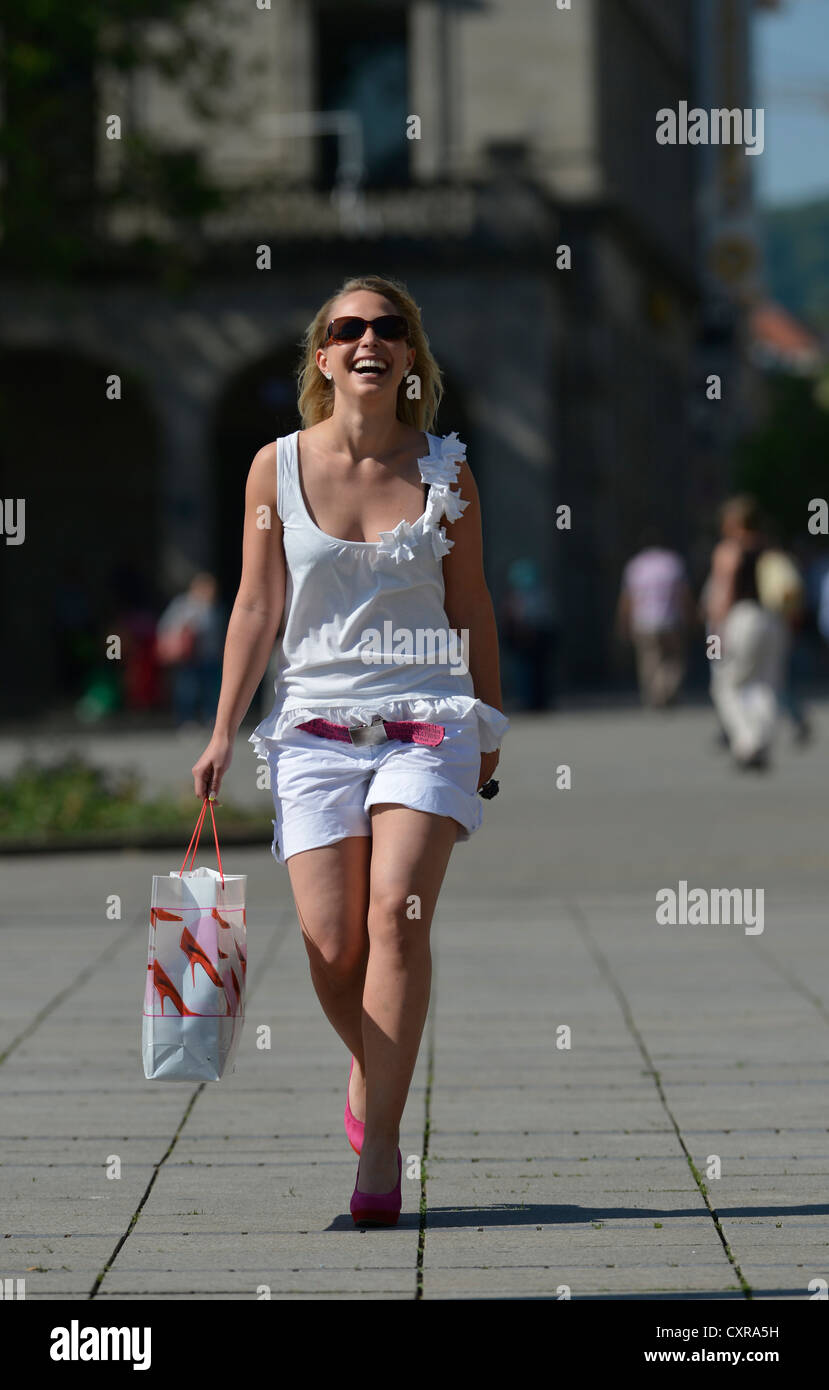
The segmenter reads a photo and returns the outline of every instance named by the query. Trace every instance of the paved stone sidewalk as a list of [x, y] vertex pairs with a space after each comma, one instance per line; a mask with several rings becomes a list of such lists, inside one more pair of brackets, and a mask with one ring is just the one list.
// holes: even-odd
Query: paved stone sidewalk
[[[829, 719], [818, 709], [819, 742], [801, 754], [784, 745], [770, 777], [740, 778], [711, 748], [711, 721], [699, 710], [654, 719], [634, 712], [515, 719], [501, 763], [503, 795], [486, 806], [484, 828], [453, 855], [433, 931], [435, 968], [432, 1007], [401, 1134], [404, 1158], [426, 1155], [426, 1182], [404, 1182], [404, 1214], [396, 1230], [356, 1232], [347, 1209], [357, 1166], [341, 1125], [349, 1058], [320, 1011], [311, 983], [285, 871], [263, 850], [234, 851], [225, 869], [248, 873], [249, 987], [245, 1031], [234, 1075], [202, 1086], [145, 1081], [139, 1055], [150, 875], [179, 867], [170, 854], [129, 853], [3, 860], [0, 1040], [2, 1277], [26, 1278], [26, 1298], [256, 1298], [269, 1288], [272, 1298], [506, 1298], [683, 1299], [808, 1298], [810, 1280], [829, 1279], [825, 793]], [[661, 926], [655, 920], [655, 893], [684, 879], [692, 886], [765, 889], [764, 932], [752, 937], [739, 926]], [[555, 790], [554, 768], [572, 766], [572, 790]], [[122, 921], [106, 920], [106, 897], [122, 895]], [[242, 786], [252, 776], [244, 750], [233, 763]], [[259, 1024], [272, 1028], [272, 1049], [256, 1050]], [[105, 1176], [111, 1154], [121, 1157], [121, 1179]], [[722, 1176], [705, 1176], [716, 1154]]]

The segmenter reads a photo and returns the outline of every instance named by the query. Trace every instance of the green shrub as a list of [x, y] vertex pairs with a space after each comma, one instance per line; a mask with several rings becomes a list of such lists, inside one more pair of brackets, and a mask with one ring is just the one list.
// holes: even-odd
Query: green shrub
[[[90, 765], [80, 755], [73, 753], [48, 766], [27, 757], [10, 777], [0, 779], [0, 839], [68, 835], [117, 830], [192, 830], [199, 813], [199, 804], [192, 792], [178, 796], [162, 795], [146, 799], [140, 797], [141, 778], [131, 769], [110, 770]], [[223, 801], [216, 824], [262, 826], [262, 812], [243, 811]], [[212, 832], [208, 815], [204, 833]]]

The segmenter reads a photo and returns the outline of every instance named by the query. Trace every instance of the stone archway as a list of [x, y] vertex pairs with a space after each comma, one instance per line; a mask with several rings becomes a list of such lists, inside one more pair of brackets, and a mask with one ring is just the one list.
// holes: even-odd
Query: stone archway
[[296, 372], [300, 353], [294, 345], [275, 350], [249, 364], [229, 379], [214, 408], [212, 420], [212, 469], [213, 513], [218, 520], [215, 531], [214, 564], [224, 602], [231, 607], [240, 582], [245, 482], [254, 455], [266, 444], [299, 428], [301, 423], [297, 406]]
[[[104, 641], [125, 606], [139, 602], [159, 611], [155, 578], [159, 541], [158, 479], [159, 431], [144, 387], [136, 374], [121, 370], [118, 363], [97, 361], [71, 347], [18, 348], [6, 343], [0, 349], [0, 496], [25, 500], [25, 540], [19, 545], [0, 544], [0, 582], [5, 599], [0, 616], [0, 635], [10, 677], [0, 688], [0, 714], [7, 717], [38, 715], [76, 700], [92, 670], [105, 656]], [[106, 379], [115, 370], [121, 371], [122, 400], [107, 400]]]

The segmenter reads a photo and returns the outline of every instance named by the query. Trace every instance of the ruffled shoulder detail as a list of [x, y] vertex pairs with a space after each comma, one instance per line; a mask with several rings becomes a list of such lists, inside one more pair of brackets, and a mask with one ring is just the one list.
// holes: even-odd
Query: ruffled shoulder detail
[[414, 560], [421, 538], [431, 549], [435, 559], [442, 559], [454, 547], [454, 541], [447, 538], [445, 526], [439, 524], [444, 517], [450, 523], [459, 519], [469, 504], [451, 484], [457, 480], [461, 462], [465, 460], [466, 445], [459, 440], [456, 431], [445, 437], [430, 436], [430, 453], [418, 459], [421, 482], [430, 488], [421, 526], [402, 521], [390, 532], [380, 532], [380, 537], [369, 557], [370, 566], [376, 567], [381, 557], [387, 557], [397, 563]]
[[439, 484], [452, 482], [457, 480], [460, 462], [465, 460], [467, 446], [458, 439], [457, 432], [438, 439], [436, 435], [430, 437], [438, 440], [438, 453], [431, 452], [418, 460], [420, 467], [422, 482]]
[[375, 548], [375, 556], [383, 554], [390, 556], [397, 564], [403, 558], [410, 560], [414, 559], [416, 539], [415, 529], [403, 519], [394, 530], [389, 532], [380, 531], [380, 539]]
[[453, 490], [451, 484], [457, 481], [461, 463], [466, 457], [466, 444], [459, 440], [455, 431], [439, 440], [439, 449], [418, 460], [422, 483], [431, 485], [424, 518], [424, 528], [432, 533], [432, 544], [435, 555], [439, 558], [448, 553], [455, 541], [447, 539], [444, 527], [438, 526], [444, 515], [450, 523], [459, 519], [470, 502], [461, 498], [460, 490]]

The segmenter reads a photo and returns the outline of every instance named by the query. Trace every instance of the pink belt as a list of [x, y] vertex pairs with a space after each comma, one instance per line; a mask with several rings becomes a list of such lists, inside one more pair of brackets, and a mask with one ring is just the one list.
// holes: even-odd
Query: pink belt
[[378, 744], [394, 739], [435, 747], [443, 740], [445, 732], [444, 726], [428, 722], [383, 720], [378, 714], [369, 724], [351, 728], [319, 718], [315, 718], [296, 727], [319, 736], [350, 743], [356, 746], [365, 746]]

